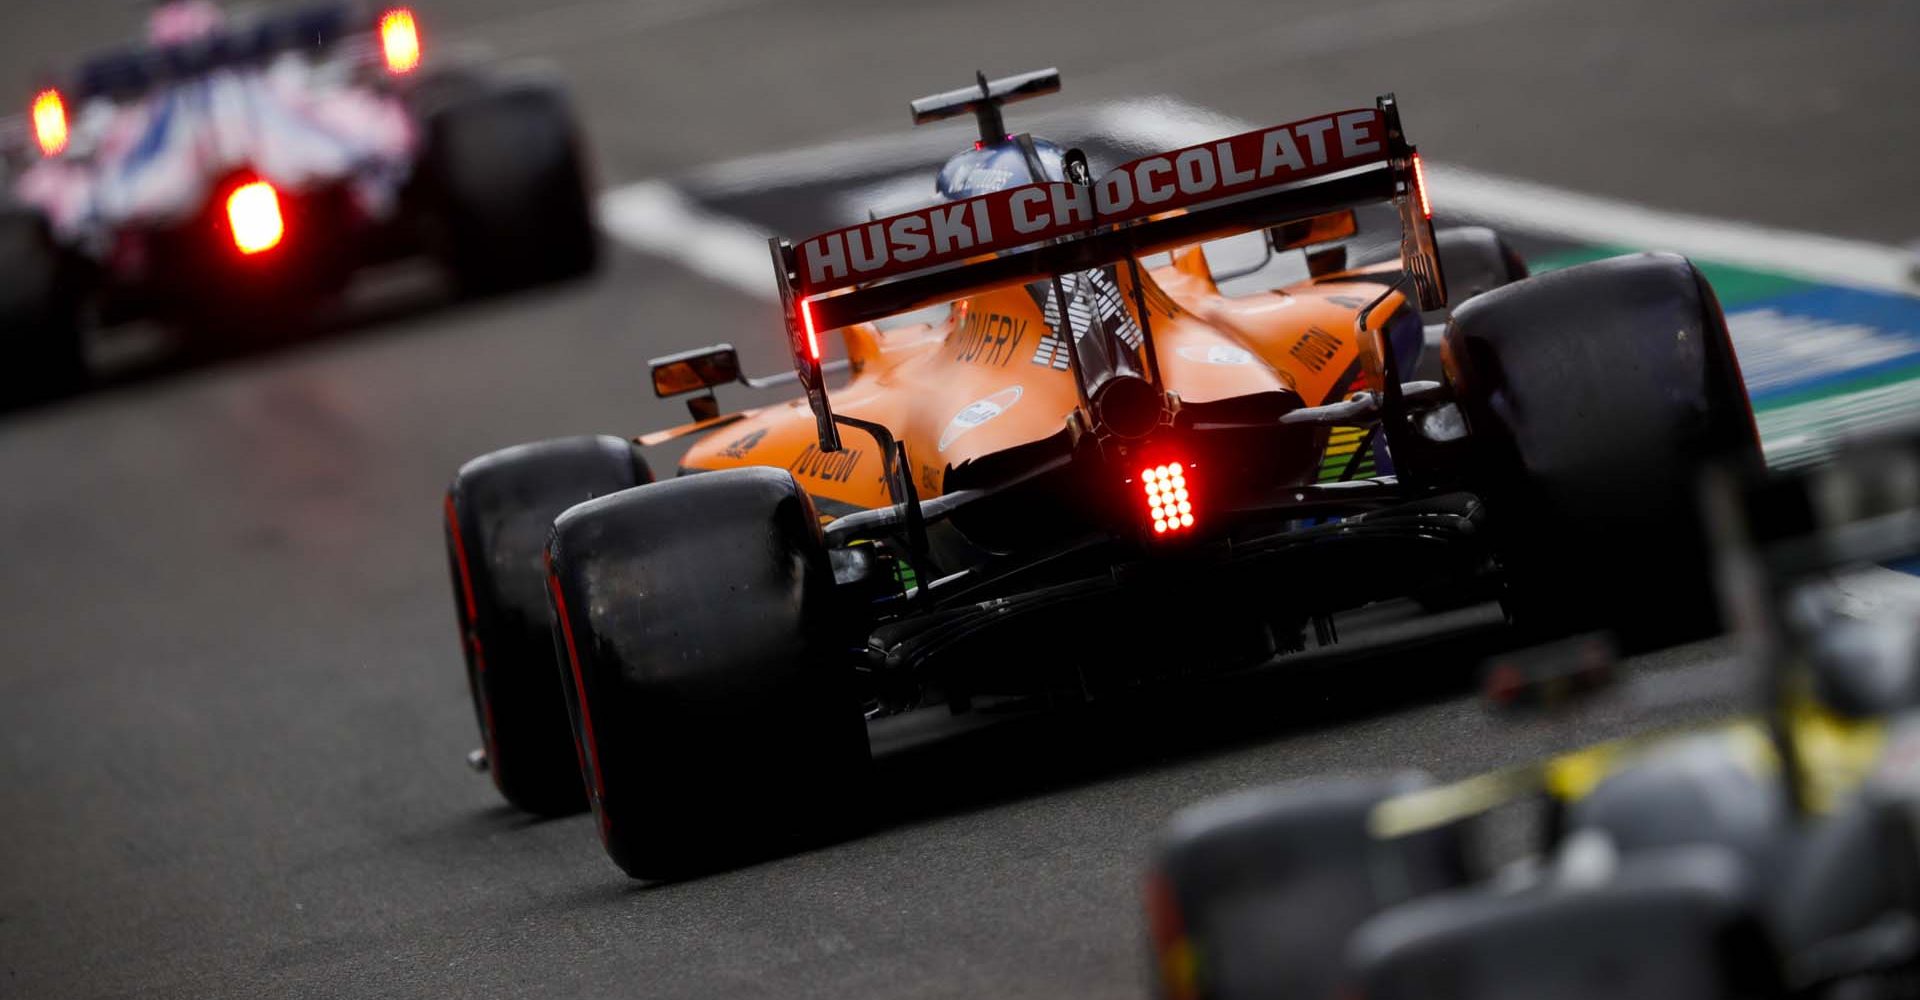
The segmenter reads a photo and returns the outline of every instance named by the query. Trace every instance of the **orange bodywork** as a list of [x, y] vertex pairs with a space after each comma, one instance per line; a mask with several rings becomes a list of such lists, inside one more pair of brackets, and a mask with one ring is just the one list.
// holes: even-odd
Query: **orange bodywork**
[[[1060, 433], [1077, 406], [1077, 392], [1062, 344], [1027, 288], [1015, 285], [959, 299], [941, 322], [881, 331], [866, 324], [842, 330], [854, 376], [831, 394], [836, 413], [886, 425], [905, 446], [922, 499], [942, 494], [949, 472], [977, 459]], [[1140, 270], [1150, 326], [1165, 385], [1185, 403], [1205, 403], [1290, 388], [1307, 407], [1331, 402], [1367, 386], [1355, 324], [1358, 314], [1384, 292], [1384, 284], [1361, 271], [1240, 297], [1222, 295], [1198, 247], [1176, 253], [1168, 265]], [[763, 465], [786, 467], [827, 512], [886, 506], [889, 499], [880, 449], [866, 436], [850, 432], [836, 454], [819, 451], [813, 414], [804, 398], [762, 409], [701, 439], [681, 462], [694, 471]], [[1125, 266], [1116, 269], [1129, 313], [1137, 313]], [[1399, 303], [1396, 292], [1372, 315], [1388, 317]]]

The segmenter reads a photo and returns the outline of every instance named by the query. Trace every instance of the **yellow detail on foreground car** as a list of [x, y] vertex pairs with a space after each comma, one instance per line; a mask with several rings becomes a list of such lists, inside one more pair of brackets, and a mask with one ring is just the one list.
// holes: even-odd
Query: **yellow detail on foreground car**
[[[1920, 981], [1920, 586], [1886, 564], [1907, 565], [1920, 553], [1920, 434], [1855, 445], [1832, 466], [1747, 482], [1726, 474], [1710, 476], [1706, 502], [1720, 537], [1718, 572], [1735, 630], [1736, 681], [1749, 689], [1750, 714], [1720, 721], [1693, 720], [1443, 785], [1418, 772], [1313, 779], [1208, 801], [1178, 813], [1160, 839], [1148, 879], [1146, 907], [1160, 995], [1171, 998], [1495, 998], [1910, 997]], [[1522, 721], [1536, 738], [1548, 727], [1631, 705], [1636, 714], [1698, 715], [1729, 701], [1705, 667], [1679, 673], [1648, 668], [1608, 684], [1613, 664], [1604, 640], [1590, 636], [1495, 659], [1487, 673], [1489, 699], [1534, 713]]]

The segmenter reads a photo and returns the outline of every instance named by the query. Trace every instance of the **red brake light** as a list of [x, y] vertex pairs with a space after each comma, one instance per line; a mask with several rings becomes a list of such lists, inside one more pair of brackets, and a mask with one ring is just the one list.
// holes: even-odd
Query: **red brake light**
[[1423, 218], [1431, 219], [1432, 215], [1422, 159], [1418, 153], [1414, 153], [1411, 158], [1416, 191]]
[[384, 13], [380, 20], [379, 30], [384, 58], [388, 71], [398, 76], [413, 71], [419, 64], [421, 56], [420, 40], [413, 13], [408, 8], [395, 8]]
[[68, 123], [63, 99], [57, 90], [48, 89], [42, 91], [35, 97], [32, 107], [32, 116], [37, 142], [43, 154], [49, 157], [57, 155], [66, 148], [68, 141]]
[[1140, 475], [1155, 535], [1164, 535], [1192, 528], [1195, 522], [1192, 498], [1183, 464], [1177, 461], [1143, 469]]
[[271, 249], [280, 243], [284, 235], [284, 224], [277, 192], [272, 185], [264, 181], [254, 181], [235, 189], [227, 199], [226, 209], [231, 234], [236, 247], [242, 254], [251, 255]]
[[810, 358], [817, 364], [820, 360], [820, 351], [816, 332], [810, 310], [810, 305], [808, 301], [803, 299], [800, 303], [800, 312], [807, 343]]

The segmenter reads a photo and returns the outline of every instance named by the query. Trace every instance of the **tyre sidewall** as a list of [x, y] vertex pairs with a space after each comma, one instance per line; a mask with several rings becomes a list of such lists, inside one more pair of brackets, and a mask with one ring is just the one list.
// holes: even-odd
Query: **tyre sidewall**
[[79, 388], [86, 378], [80, 303], [83, 266], [59, 248], [44, 217], [23, 208], [0, 209], [0, 346], [4, 351], [4, 363], [0, 363], [0, 407], [54, 398]]
[[584, 274], [595, 267], [599, 252], [582, 144], [568, 100], [556, 85], [537, 78], [482, 80], [468, 77], [450, 81], [421, 102], [424, 142], [418, 194], [430, 221], [430, 242], [463, 293], [486, 294]]
[[1476, 296], [1528, 277], [1528, 269], [1516, 252], [1492, 229], [1478, 226], [1444, 227], [1435, 232], [1436, 246], [1447, 288], [1449, 306], [1456, 306]]
[[1445, 344], [1446, 369], [1473, 437], [1473, 481], [1487, 505], [1508, 577], [1509, 608], [1530, 627], [1546, 635], [1595, 626], [1612, 627], [1635, 648], [1711, 633], [1718, 620], [1707, 541], [1697, 498], [1698, 477], [1715, 462], [1754, 468], [1761, 464], [1758, 439], [1723, 314], [1705, 281], [1684, 257], [1642, 254], [1582, 265], [1497, 289], [1463, 304], [1450, 321]]
[[645, 463], [630, 442], [612, 436], [559, 439], [507, 449], [469, 462], [456, 477], [446, 499], [448, 547], [471, 695], [496, 786], [516, 806], [540, 814], [575, 812], [586, 807], [578, 758], [574, 749], [551, 638], [551, 612], [546, 599], [544, 549], [554, 519], [578, 502], [628, 489], [652, 480]]
[[636, 878], [676, 878], [833, 834], [853, 817], [868, 763], [865, 725], [852, 689], [843, 618], [833, 591], [833, 577], [814, 506], [788, 472], [771, 468], [730, 470], [665, 482], [572, 509], [556, 524], [551, 550], [557, 643], [572, 666], [570, 699], [604, 843], [615, 862]]

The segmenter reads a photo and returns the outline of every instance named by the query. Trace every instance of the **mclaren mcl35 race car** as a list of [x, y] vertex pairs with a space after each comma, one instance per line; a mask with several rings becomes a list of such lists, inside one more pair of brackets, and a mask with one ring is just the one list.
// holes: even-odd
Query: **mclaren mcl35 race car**
[[242, 335], [299, 321], [313, 301], [340, 291], [360, 266], [424, 253], [440, 260], [462, 292], [482, 292], [585, 273], [595, 264], [597, 249], [576, 127], [562, 90], [536, 75], [486, 72], [473, 65], [427, 60], [421, 24], [409, 8], [366, 9], [336, 2], [241, 20], [202, 0], [172, 0], [154, 6], [145, 42], [96, 54], [48, 78], [31, 98], [29, 115], [0, 124], [8, 165], [0, 217], [0, 401], [58, 393], [85, 378], [84, 328], [147, 316], [183, 327]]
[[[649, 435], [556, 440], [505, 449], [463, 466], [446, 499], [446, 525], [471, 685], [492, 777], [510, 802], [545, 813], [591, 804], [613, 860], [636, 877], [676, 876], [807, 834], [858, 806], [869, 767], [869, 729], [909, 712], [960, 713], [1032, 698], [1087, 698], [1181, 676], [1244, 668], [1296, 649], [1335, 612], [1396, 598], [1434, 606], [1500, 600], [1518, 634], [1545, 637], [1605, 624], [1648, 646], [1716, 629], [1706, 545], [1690, 486], [1702, 461], [1761, 462], [1752, 416], [1722, 313], [1701, 273], [1679, 256], [1633, 255], [1530, 278], [1490, 231], [1434, 232], [1420, 164], [1392, 99], [1139, 159], [1095, 175], [1083, 153], [1005, 129], [1001, 104], [1058, 87], [1051, 69], [914, 101], [916, 121], [974, 113], [981, 138], [947, 164], [927, 207], [769, 248], [801, 399], [724, 414], [711, 389], [744, 378], [730, 346], [691, 350], [653, 363], [657, 394], [690, 393], [694, 423]], [[1304, 250], [1307, 280], [1239, 297], [1220, 292], [1202, 247], [1235, 234], [1261, 234], [1276, 251]], [[1357, 206], [1392, 205], [1400, 232], [1396, 260], [1348, 267]], [[675, 479], [656, 481], [641, 449], [693, 435]], [[874, 322], [945, 305], [944, 318], [881, 329]], [[828, 334], [838, 330], [847, 357], [824, 363]]]
[[[1744, 504], [1734, 476], [1716, 476], [1710, 488], [1738, 657], [1730, 684], [1702, 685], [1698, 670], [1615, 676], [1604, 642], [1592, 636], [1495, 658], [1487, 674], [1489, 699], [1538, 735], [1630, 705], [1644, 717], [1694, 715], [1694, 719], [1443, 785], [1417, 772], [1315, 779], [1230, 795], [1179, 812], [1159, 842], [1145, 894], [1160, 995], [1170, 998], [1324, 998], [1486, 1000], [1497, 998], [1688, 1000], [1795, 997], [1908, 998], [1920, 996], [1920, 608], [1910, 579], [1882, 565], [1920, 557], [1920, 436], [1853, 443], [1833, 465], [1749, 484]], [[1707, 721], [1731, 704], [1752, 706], [1746, 716]]]

